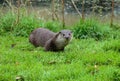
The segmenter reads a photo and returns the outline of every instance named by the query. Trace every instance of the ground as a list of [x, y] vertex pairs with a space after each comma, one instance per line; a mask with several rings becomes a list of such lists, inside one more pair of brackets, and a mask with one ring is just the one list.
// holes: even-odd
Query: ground
[[30, 44], [27, 37], [15, 37], [11, 35], [7, 36], [0, 36], [0, 81], [15, 81], [15, 80], [18, 76], [22, 77], [27, 81], [120, 81], [120, 48], [119, 50], [120, 43], [119, 45], [120, 40], [118, 39], [113, 39], [103, 40], [97, 41], [91, 38], [87, 39], [82, 39], [78, 40], [73, 38], [73, 39], [70, 44], [66, 47], [64, 52], [46, 52], [40, 47], [36, 48]]

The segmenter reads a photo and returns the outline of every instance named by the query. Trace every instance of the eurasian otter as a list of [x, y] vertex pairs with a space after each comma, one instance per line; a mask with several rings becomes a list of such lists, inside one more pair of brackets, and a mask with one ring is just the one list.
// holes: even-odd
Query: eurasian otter
[[35, 29], [30, 35], [29, 40], [35, 47], [41, 46], [44, 47], [46, 51], [63, 51], [66, 45], [68, 44], [72, 37], [72, 32], [69, 30], [61, 30], [60, 32], [56, 33], [53, 32], [47, 29], [43, 28], [37, 28], [39, 29]]

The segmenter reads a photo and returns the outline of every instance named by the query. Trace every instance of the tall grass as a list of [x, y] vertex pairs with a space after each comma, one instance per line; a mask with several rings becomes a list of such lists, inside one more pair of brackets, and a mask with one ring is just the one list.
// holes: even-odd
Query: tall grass
[[58, 30], [62, 29], [62, 24], [57, 21], [53, 21], [55, 22], [49, 20], [49, 21], [42, 20], [37, 18], [35, 15], [36, 14], [31, 14], [27, 15], [29, 14], [23, 14], [25, 13], [21, 12], [19, 20], [19, 22], [17, 22], [17, 14], [12, 14], [11, 12], [7, 12], [7, 13], [2, 16], [1, 15], [0, 22], [0, 34], [2, 35], [7, 33], [11, 33], [15, 35], [16, 36], [23, 36], [27, 37], [30, 33], [31, 31], [37, 28], [42, 27], [47, 28], [55, 32], [60, 31]]
[[[25, 9], [21, 9], [20, 11], [21, 11], [19, 19], [19, 22], [17, 22], [17, 14], [14, 14], [10, 11], [4, 14], [3, 13], [0, 19], [0, 34], [2, 35], [7, 33], [11, 33], [15, 35], [16, 36], [23, 36], [27, 37], [30, 33], [33, 30], [39, 27], [42, 27], [47, 28], [55, 32], [60, 31], [62, 29], [63, 29], [62, 25], [63, 24], [58, 21], [53, 21], [49, 20], [47, 21], [40, 19], [37, 18], [35, 14], [31, 13], [32, 14], [27, 14], [25, 13]], [[69, 28], [69, 29], [73, 30], [74, 36], [76, 38], [82, 39], [87, 38], [93, 38], [97, 40], [99, 40], [109, 38], [117, 38], [119, 39], [120, 37], [119, 30], [120, 32], [119, 25], [118, 26], [116, 25], [112, 28], [107, 24], [102, 24], [100, 21], [93, 18], [94, 19], [88, 18], [90, 19], [86, 19], [84, 22], [81, 20], [73, 26], [71, 27], [66, 27], [64, 28]]]
[[16, 36], [23, 36], [27, 37], [30, 33], [33, 30], [40, 27], [44, 27], [49, 29], [53, 31], [58, 31], [60, 30], [62, 25], [60, 25], [62, 24], [56, 21], [52, 22], [54, 21], [47, 21], [47, 23], [44, 19], [37, 17], [35, 13], [34, 12], [30, 12], [28, 8], [26, 6], [32, 7], [32, 5], [28, 4], [30, 5], [25, 4], [28, 3], [26, 0], [25, 3], [23, 1], [22, 4], [19, 2], [15, 5], [17, 6], [11, 4], [11, 2], [7, 0], [5, 1], [9, 4], [8, 5], [6, 8], [7, 12], [6, 10], [3, 14], [2, 9], [1, 7], [0, 20], [0, 35], [3, 35], [11, 33]]
[[5, 14], [5, 15], [1, 17], [0, 21], [0, 25], [1, 29], [0, 34], [3, 34], [8, 32], [12, 32], [15, 34], [13, 35], [19, 36], [17, 35], [24, 36], [28, 36], [28, 35], [31, 31], [37, 27], [39, 27], [39, 23], [37, 19], [35, 19], [34, 15], [27, 15], [29, 16], [25, 15], [21, 15], [20, 18], [19, 22], [16, 23], [16, 19], [17, 15], [15, 13], [13, 16], [13, 14], [9, 12]]
[[[63, 30], [62, 23], [58, 21], [53, 21], [49, 20], [45, 21], [45, 20], [41, 18], [37, 18], [36, 14], [33, 11], [33, 13], [26, 9], [28, 8], [21, 6], [18, 8], [12, 5], [10, 5], [11, 9], [9, 9], [4, 13], [0, 13], [1, 14], [0, 19], [0, 35], [7, 34], [7, 33], [11, 33], [15, 35], [16, 36], [23, 36], [27, 37], [30, 33], [33, 30], [39, 27], [42, 27], [47, 28], [55, 32], [60, 31], [62, 28]], [[79, 39], [92, 38], [93, 38], [97, 40], [105, 39], [110, 37], [111, 38], [120, 38], [119, 33], [119, 27], [118, 25], [118, 29], [114, 29], [110, 28], [111, 27], [107, 24], [104, 24], [102, 23], [98, 20], [93, 17], [91, 18], [86, 19], [88, 18], [86, 18], [84, 22], [81, 20], [80, 19], [78, 23], [75, 23], [75, 26], [67, 27], [64, 28], [72, 29], [74, 34], [74, 37]], [[19, 11], [19, 12], [16, 11], [20, 10]]]
[[104, 25], [97, 20], [93, 18], [94, 19], [87, 19], [83, 22], [81, 19], [78, 23], [79, 24], [76, 24], [74, 28], [73, 27], [74, 33], [75, 38], [83, 39], [84, 38], [90, 38], [88, 37], [95, 38], [97, 40], [105, 38], [110, 32], [111, 28], [107, 25]]

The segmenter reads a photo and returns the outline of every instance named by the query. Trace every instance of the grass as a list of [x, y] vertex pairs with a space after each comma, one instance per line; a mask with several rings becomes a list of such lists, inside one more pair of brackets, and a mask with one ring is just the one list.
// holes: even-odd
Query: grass
[[24, 37], [15, 37], [11, 35], [7, 36], [0, 36], [0, 47], [2, 47], [0, 50], [0, 81], [15, 81], [16, 77], [20, 76], [24, 77], [25, 81], [119, 81], [120, 79], [120, 54], [120, 50], [119, 44], [120, 40], [119, 39], [115, 39], [99, 41], [95, 41], [95, 39], [83, 39], [79, 40], [75, 39], [66, 47], [64, 52], [45, 52], [42, 47], [36, 48], [35, 48], [28, 42], [28, 38]]
[[[103, 25], [103, 23], [100, 23], [96, 21], [87, 21], [84, 23], [79, 22], [75, 24], [77, 25], [68, 26], [68, 29], [72, 29], [75, 34], [76, 32], [76, 36], [79, 35], [81, 36], [75, 38], [81, 38], [79, 39], [73, 39], [71, 43], [66, 47], [64, 52], [45, 52], [43, 48], [40, 47], [36, 48], [29, 43], [28, 38], [29, 35], [32, 30], [39, 27], [45, 27], [53, 31], [58, 31], [62, 29], [62, 25], [60, 22], [47, 20], [47, 21], [40, 19], [34, 14], [25, 14], [25, 13], [24, 9], [23, 11], [20, 10], [19, 22], [17, 22], [17, 16], [18, 16], [14, 11], [14, 14], [8, 11], [8, 13], [2, 14], [2, 12], [1, 11], [0, 22], [0, 74], [0, 81], [15, 81], [16, 78], [20, 77], [25, 79], [25, 81], [120, 81], [120, 31], [119, 26], [115, 25], [115, 27], [109, 29], [109, 25]], [[97, 35], [102, 36], [100, 40], [96, 40]], [[89, 37], [85, 38], [86, 39], [80, 39], [85, 35]], [[76, 18], [74, 19], [67, 19], [71, 22], [70, 20], [71, 20], [75, 22]], [[106, 36], [106, 31], [109, 32]], [[76, 29], [73, 28], [76, 27]]]
[[81, 19], [78, 23], [76, 23], [74, 28], [73, 26], [74, 37], [80, 39], [90, 38], [90, 37], [95, 39], [98, 40], [105, 39], [107, 37], [109, 36], [107, 35], [111, 33], [109, 32], [113, 29], [112, 28], [111, 29], [109, 25], [105, 23], [105, 24], [99, 22], [101, 21], [95, 18], [89, 18], [84, 21], [84, 23]]
[[47, 21], [37, 18], [35, 14], [32, 14], [34, 13], [27, 15], [29, 14], [23, 14], [23, 11], [20, 15], [20, 17], [18, 21], [17, 18], [17, 14], [13, 14], [10, 12], [5, 12], [7, 13], [3, 14], [0, 13], [2, 16], [0, 16], [0, 33], [1, 35], [5, 35], [7, 33], [11, 33], [11, 32], [16, 36], [21, 36], [28, 37], [31, 32], [32, 31], [37, 28], [40, 27], [48, 28], [49, 29], [55, 32], [60, 31], [58, 30], [62, 29], [62, 23], [58, 22], [59, 21], [55, 21], [49, 20]]

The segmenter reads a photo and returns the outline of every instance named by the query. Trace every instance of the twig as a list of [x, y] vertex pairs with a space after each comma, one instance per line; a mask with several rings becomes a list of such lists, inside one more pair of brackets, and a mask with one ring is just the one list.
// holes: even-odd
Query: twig
[[64, 0], [61, 0], [62, 4], [62, 13], [63, 25], [63, 29], [65, 27], [65, 23], [64, 12]]
[[52, 0], [52, 20], [54, 21], [55, 20], [54, 16], [55, 12], [54, 5], [54, 0]]
[[112, 0], [112, 8], [111, 19], [110, 26], [112, 27], [113, 26], [113, 22], [114, 14], [114, 0]]
[[17, 11], [17, 17], [16, 24], [20, 23], [19, 22], [20, 12], [20, 0], [18, 0], [17, 3], [18, 8]]
[[59, 19], [59, 18], [56, 12], [55, 1], [56, 0], [52, 0], [52, 20], [55, 20], [55, 17], [58, 21]]
[[84, 0], [82, 2], [82, 19], [84, 22], [85, 17], [84, 19]]
[[71, 0], [72, 3], [77, 12], [82, 19], [82, 15], [79, 11], [73, 0]]
[[11, 9], [12, 13], [13, 16], [14, 14], [14, 9], [12, 5], [12, 3], [7, 0], [4, 0], [7, 2]]
[[56, 12], [54, 13], [58, 21], [59, 21], [59, 18]]

